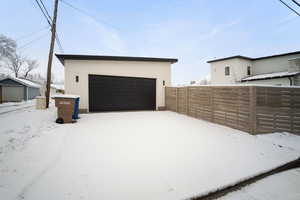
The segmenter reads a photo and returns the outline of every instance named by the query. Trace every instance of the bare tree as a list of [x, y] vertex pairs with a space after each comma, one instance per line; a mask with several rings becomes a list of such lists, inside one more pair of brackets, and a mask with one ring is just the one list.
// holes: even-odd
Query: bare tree
[[26, 66], [26, 68], [24, 70], [24, 78], [27, 78], [30, 72], [31, 72], [35, 69], [38, 68], [38, 62], [36, 60], [27, 59], [25, 60]]
[[6, 62], [5, 60], [6, 64], [5, 67], [9, 70], [14, 74], [16, 78], [19, 77], [19, 72], [20, 74], [21, 68], [22, 68], [25, 61], [25, 59], [20, 55], [15, 52], [11, 55], [7, 57]]
[[40, 73], [30, 73], [29, 75], [28, 73], [27, 79], [35, 81], [41, 84], [45, 84], [46, 80], [45, 76], [44, 78]]
[[194, 81], [190, 81], [190, 85], [192, 85], [196, 84], [196, 81], [192, 80]]
[[16, 41], [7, 37], [3, 35], [0, 35], [0, 59], [4, 58], [2, 57], [7, 57], [11, 56], [16, 52], [16, 48], [17, 46]]

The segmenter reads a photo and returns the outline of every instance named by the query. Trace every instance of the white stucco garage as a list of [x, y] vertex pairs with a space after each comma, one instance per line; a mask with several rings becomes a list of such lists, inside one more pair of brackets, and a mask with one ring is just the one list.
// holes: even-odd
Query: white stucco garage
[[165, 101], [164, 90], [165, 86], [170, 86], [171, 82], [171, 64], [176, 63], [178, 59], [168, 58], [134, 57], [112, 56], [82, 55], [59, 54], [55, 55], [65, 67], [65, 93], [80, 95], [80, 105], [79, 107], [81, 112], [133, 110], [155, 110], [165, 106]]

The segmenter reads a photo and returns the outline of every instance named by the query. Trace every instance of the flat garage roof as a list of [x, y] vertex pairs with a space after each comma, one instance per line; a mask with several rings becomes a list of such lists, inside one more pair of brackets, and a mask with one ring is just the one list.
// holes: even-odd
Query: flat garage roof
[[162, 58], [144, 57], [136, 57], [118, 56], [113, 56], [95, 55], [89, 55], [63, 54], [55, 54], [55, 55], [64, 66], [64, 60], [101, 60], [120, 61], [141, 61], [160, 62], [169, 62], [173, 64], [174, 63], [178, 62], [178, 59], [172, 58]]

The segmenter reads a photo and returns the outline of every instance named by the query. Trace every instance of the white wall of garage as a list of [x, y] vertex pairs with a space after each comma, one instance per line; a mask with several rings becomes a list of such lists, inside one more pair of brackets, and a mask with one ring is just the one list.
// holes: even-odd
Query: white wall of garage
[[[166, 86], [170, 86], [171, 82], [171, 63], [167, 62], [136, 61], [115, 61], [93, 60], [65, 60], [64, 64], [65, 68], [65, 90], [66, 94], [73, 94], [80, 95], [80, 103], [79, 108], [88, 110], [89, 106], [88, 81], [88, 74], [100, 75], [123, 76], [128, 77], [151, 78], [156, 79], [156, 108], [163, 106], [165, 106], [165, 99], [164, 88]], [[79, 76], [79, 82], [76, 82], [76, 76]], [[163, 87], [163, 81], [165, 81], [165, 85]]]

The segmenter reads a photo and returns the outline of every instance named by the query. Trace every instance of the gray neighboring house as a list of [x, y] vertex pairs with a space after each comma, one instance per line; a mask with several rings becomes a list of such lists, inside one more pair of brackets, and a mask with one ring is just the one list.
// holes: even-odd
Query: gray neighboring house
[[40, 85], [26, 79], [8, 77], [1, 80], [0, 81], [0, 103], [7, 102], [17, 102], [30, 100], [35, 98], [35, 97], [40, 95]]

